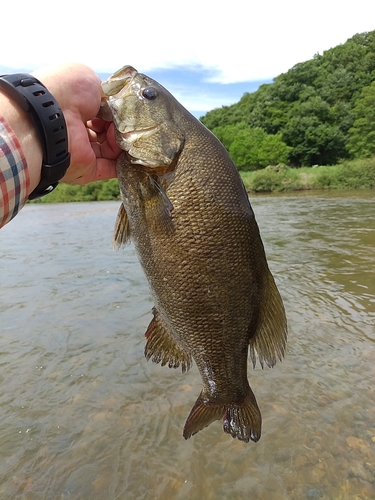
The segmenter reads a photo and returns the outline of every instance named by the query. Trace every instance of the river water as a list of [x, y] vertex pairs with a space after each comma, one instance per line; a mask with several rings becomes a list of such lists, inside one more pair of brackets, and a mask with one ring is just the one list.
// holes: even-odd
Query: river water
[[119, 203], [111, 202], [28, 206], [0, 232], [0, 336], [0, 499], [151, 500], [229, 500], [374, 499], [375, 495], [375, 191], [353, 191], [252, 197], [252, 204], [258, 220], [269, 261], [285, 303], [290, 327], [287, 357], [272, 369], [249, 368], [249, 378], [263, 415], [263, 433], [259, 443], [242, 443], [225, 434], [217, 421], [187, 441], [182, 438], [183, 424], [200, 391], [200, 379], [196, 366], [186, 374], [147, 362], [143, 355], [144, 333], [151, 318], [152, 299], [132, 245], [119, 253], [112, 250], [111, 234]]

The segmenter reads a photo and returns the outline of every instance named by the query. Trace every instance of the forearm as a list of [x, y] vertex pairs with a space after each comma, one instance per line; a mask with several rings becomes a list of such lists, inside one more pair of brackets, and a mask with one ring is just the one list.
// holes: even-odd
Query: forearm
[[26, 160], [28, 172], [30, 179], [30, 184], [27, 195], [38, 185], [40, 179], [42, 160], [43, 155], [42, 148], [39, 137], [28, 112], [23, 111], [13, 99], [0, 90], [0, 108], [2, 116], [13, 131], [21, 146], [23, 154]]
[[[25, 74], [3, 75], [0, 80], [0, 108], [3, 118], [2, 136], [4, 148], [0, 167], [3, 172], [1, 187], [3, 209], [2, 224], [10, 220], [25, 203], [27, 199], [34, 199], [51, 192], [65, 174], [70, 162], [70, 154], [68, 148], [67, 126], [61, 108], [46, 86], [31, 75]], [[59, 78], [51, 79], [52, 83]], [[9, 214], [7, 210], [14, 212]]]
[[39, 183], [42, 160], [42, 148], [35, 128], [28, 114], [21, 109], [14, 101], [0, 90], [0, 106], [2, 121], [0, 125], [0, 228], [12, 219], [25, 204], [28, 196]]

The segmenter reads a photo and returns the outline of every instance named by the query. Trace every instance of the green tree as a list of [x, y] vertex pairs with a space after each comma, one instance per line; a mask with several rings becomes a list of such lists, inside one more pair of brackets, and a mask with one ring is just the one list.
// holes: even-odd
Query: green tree
[[285, 144], [282, 139], [281, 133], [273, 135], [267, 134], [261, 127], [249, 127], [246, 123], [242, 122], [234, 125], [228, 125], [215, 128], [213, 131], [226, 148], [234, 162], [239, 170], [255, 170], [270, 165], [275, 165], [278, 163], [284, 163], [288, 161], [288, 156], [292, 149]]
[[289, 159], [289, 156], [292, 150], [292, 148], [288, 146], [283, 142], [281, 133], [273, 135], [265, 135], [258, 149], [258, 164], [263, 167], [270, 165], [276, 165], [279, 163], [287, 163]]
[[237, 135], [241, 134], [249, 128], [244, 122], [237, 122], [239, 123], [215, 127], [212, 131], [216, 136], [223, 144], [228, 151], [234, 140]]
[[98, 193], [97, 199], [100, 201], [111, 200], [116, 200], [120, 198], [120, 193], [119, 188], [118, 179], [111, 179], [106, 181], [105, 181], [100, 184], [101, 189]]
[[290, 120], [283, 131], [283, 138], [287, 145], [291, 145], [293, 148], [290, 154], [291, 163], [296, 166], [329, 165], [336, 163], [338, 158], [346, 157], [345, 142], [345, 136], [337, 125], [321, 122], [317, 116], [313, 115], [298, 116]]
[[360, 96], [356, 102], [353, 112], [355, 119], [353, 125], [349, 130], [348, 134], [349, 138], [347, 148], [351, 156], [355, 158], [371, 156], [375, 154], [375, 80], [371, 85], [364, 87]]
[[263, 129], [259, 128], [251, 128], [246, 125], [234, 138], [228, 149], [230, 155], [239, 170], [255, 170], [263, 166], [259, 162], [259, 149], [266, 135]]

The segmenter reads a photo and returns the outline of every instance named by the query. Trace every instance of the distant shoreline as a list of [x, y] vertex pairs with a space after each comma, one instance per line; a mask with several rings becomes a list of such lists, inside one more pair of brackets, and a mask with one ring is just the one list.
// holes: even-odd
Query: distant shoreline
[[241, 172], [241, 176], [247, 191], [256, 193], [298, 191], [307, 190], [338, 189], [367, 189], [375, 187], [375, 157], [370, 158], [350, 161], [346, 161], [339, 165], [293, 168], [284, 165], [270, 166], [264, 169], [251, 172]]
[[[248, 172], [240, 172], [241, 177], [248, 192], [257, 193], [290, 192], [294, 191], [332, 189], [367, 189], [375, 187], [375, 156], [373, 158], [349, 161], [343, 163], [339, 165], [296, 168], [292, 168], [284, 165], [270, 166], [264, 169]], [[85, 202], [90, 201], [103, 201], [120, 200], [119, 188], [117, 179], [96, 182], [83, 186], [61, 183], [53, 192], [42, 198], [31, 203]]]

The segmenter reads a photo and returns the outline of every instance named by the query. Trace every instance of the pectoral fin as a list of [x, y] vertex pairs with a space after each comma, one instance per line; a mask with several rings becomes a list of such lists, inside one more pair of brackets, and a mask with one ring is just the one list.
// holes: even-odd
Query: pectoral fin
[[116, 250], [126, 245], [130, 242], [130, 228], [128, 216], [125, 209], [123, 203], [121, 203], [116, 220], [114, 229], [113, 240], [113, 245]]
[[287, 337], [287, 322], [283, 303], [271, 272], [267, 269], [261, 297], [261, 305], [256, 330], [250, 339], [250, 357], [255, 368], [256, 361], [256, 355], [258, 355], [259, 361], [263, 369], [264, 363], [271, 368], [276, 364], [278, 358], [281, 361], [284, 356]]
[[192, 360], [191, 355], [180, 346], [167, 326], [160, 316], [156, 308], [153, 308], [154, 317], [150, 323], [145, 334], [147, 340], [144, 353], [147, 360], [152, 359], [153, 362], [157, 363], [161, 363], [162, 366], [167, 365], [171, 368], [178, 368], [181, 364], [182, 372], [188, 371], [192, 364]]
[[150, 184], [148, 190], [152, 195], [144, 202], [147, 206], [148, 218], [148, 222], [155, 230], [162, 228], [166, 234], [172, 234], [175, 229], [172, 217], [173, 206], [160, 183], [156, 177], [149, 176], [149, 182]]

